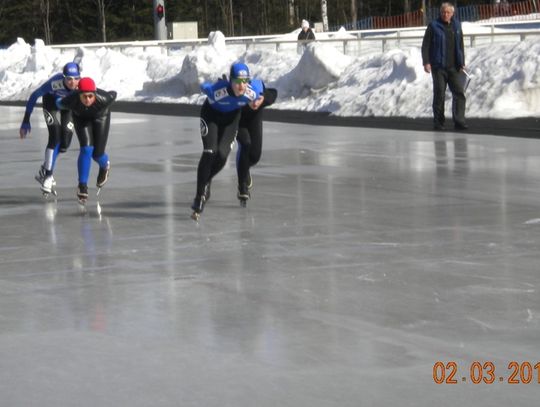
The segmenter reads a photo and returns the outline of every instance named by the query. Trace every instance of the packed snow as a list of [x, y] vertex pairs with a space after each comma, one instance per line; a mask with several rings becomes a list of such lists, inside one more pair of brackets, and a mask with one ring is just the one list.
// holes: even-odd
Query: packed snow
[[[255, 45], [246, 50], [245, 46], [227, 44], [222, 32], [211, 32], [208, 42], [195, 48], [187, 47], [167, 51], [161, 46], [148, 47], [138, 46], [119, 48], [78, 46], [62, 50], [44, 45], [43, 41], [37, 40], [31, 45], [20, 39], [9, 47], [0, 51], [0, 101], [25, 101], [32, 91], [54, 74], [61, 71], [63, 65], [77, 57], [81, 58], [82, 74], [93, 78], [100, 88], [118, 91], [119, 100], [134, 101], [201, 104], [204, 98], [198, 87], [204, 81], [214, 81], [228, 71], [230, 64], [236, 61], [247, 62], [253, 76], [264, 80], [266, 86], [279, 89], [279, 97], [273, 108], [314, 111], [323, 111], [342, 116], [383, 117], [396, 116], [413, 117], [431, 117], [432, 87], [431, 76], [423, 71], [421, 56], [421, 39], [404, 40], [401, 44], [383, 52], [380, 42], [344, 53], [341, 39], [356, 38], [342, 29], [335, 33], [317, 34], [317, 41], [302, 47], [293, 41], [281, 45], [278, 51], [272, 42], [267, 46]], [[471, 80], [467, 90], [467, 117], [501, 118], [540, 117], [540, 43], [537, 36], [527, 36], [524, 41], [497, 39], [492, 44], [490, 39], [474, 47], [466, 46], [466, 63]], [[489, 27], [468, 23], [462, 23], [465, 34], [490, 31]], [[298, 30], [275, 38], [282, 41], [295, 40]], [[416, 30], [406, 31], [403, 36], [421, 36], [425, 29], [421, 27]], [[325, 42], [324, 39], [333, 39], [337, 42]]]

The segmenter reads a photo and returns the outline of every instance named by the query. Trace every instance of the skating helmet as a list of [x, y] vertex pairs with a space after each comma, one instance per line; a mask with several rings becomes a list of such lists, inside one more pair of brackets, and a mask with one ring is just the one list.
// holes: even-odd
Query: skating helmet
[[64, 76], [68, 77], [72, 77], [79, 78], [80, 76], [80, 69], [78, 64], [74, 62], [69, 62], [64, 66], [63, 71]]
[[245, 79], [249, 80], [250, 78], [250, 74], [248, 66], [242, 63], [235, 63], [231, 66], [230, 71], [230, 80], [237, 79]]
[[96, 91], [96, 87], [95, 83], [93, 79], [89, 77], [83, 77], [85, 78], [81, 78], [78, 85], [78, 89], [82, 92], [94, 92]]

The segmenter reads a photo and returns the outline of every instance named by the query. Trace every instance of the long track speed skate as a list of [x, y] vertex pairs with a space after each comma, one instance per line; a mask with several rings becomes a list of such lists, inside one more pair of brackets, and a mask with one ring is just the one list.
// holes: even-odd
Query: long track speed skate
[[85, 206], [87, 202], [88, 198], [88, 189], [87, 185], [83, 184], [79, 184], [77, 190], [77, 195], [78, 203], [81, 205]]
[[198, 221], [199, 220], [204, 209], [205, 201], [205, 197], [203, 196], [196, 196], [191, 207], [193, 211], [191, 215], [191, 218], [196, 221]]
[[244, 208], [247, 206], [247, 202], [250, 198], [250, 193], [249, 188], [247, 183], [243, 183], [239, 185], [238, 184], [238, 189], [237, 198], [239, 199], [240, 205], [240, 206]]
[[42, 166], [40, 170], [34, 179], [41, 184], [40, 189], [45, 199], [49, 198], [51, 194], [56, 197], [57, 195], [56, 186], [56, 182], [51, 174], [48, 175]]

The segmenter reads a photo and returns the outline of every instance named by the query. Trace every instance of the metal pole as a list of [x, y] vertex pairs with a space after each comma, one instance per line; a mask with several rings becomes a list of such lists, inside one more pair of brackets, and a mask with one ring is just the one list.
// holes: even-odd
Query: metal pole
[[[153, 0], [153, 6], [154, 30], [154, 40], [166, 40], [167, 38], [166, 22], [165, 7], [164, 0]], [[163, 17], [161, 18], [158, 17], [157, 12], [159, 6], [163, 7]]]

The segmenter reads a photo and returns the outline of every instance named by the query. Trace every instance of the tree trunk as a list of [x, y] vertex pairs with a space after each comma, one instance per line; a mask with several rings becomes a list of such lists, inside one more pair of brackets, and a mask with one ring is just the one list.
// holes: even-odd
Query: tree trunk
[[403, 12], [405, 13], [409, 13], [411, 11], [410, 0], [403, 0]]
[[49, 0], [41, 0], [40, 3], [40, 9], [42, 17], [44, 32], [44, 38], [45, 44], [50, 45], [52, 40], [50, 25], [50, 4]]
[[106, 10], [105, 4], [105, 0], [94, 0], [95, 5], [96, 4], [98, 11], [98, 28], [101, 34], [101, 41], [103, 42], [107, 42], [106, 31], [106, 27], [105, 8]]
[[290, 27], [292, 27], [296, 25], [295, 5], [295, 0], [288, 0], [288, 22]]
[[229, 14], [230, 20], [229, 18], [230, 35], [232, 36], [236, 35], [234, 33], [234, 16], [233, 11], [232, 0], [229, 0], [229, 10], [230, 16]]
[[354, 28], [357, 29], [356, 24], [358, 20], [358, 17], [356, 4], [356, 0], [351, 0], [350, 6], [350, 10], [351, 22], [352, 23]]
[[321, 0], [321, 16], [323, 24], [323, 31], [327, 32], [329, 28], [328, 25], [328, 21], [327, 4], [327, 0]]

